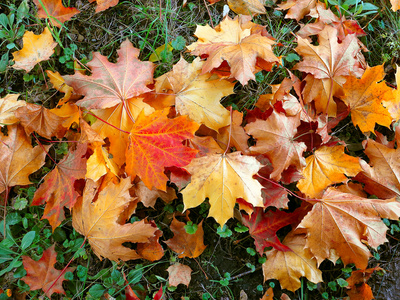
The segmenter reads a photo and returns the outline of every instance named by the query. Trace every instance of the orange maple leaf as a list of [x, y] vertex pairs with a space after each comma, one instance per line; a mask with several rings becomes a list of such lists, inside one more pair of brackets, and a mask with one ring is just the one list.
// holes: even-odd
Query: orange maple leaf
[[312, 10], [316, 6], [317, 0], [289, 0], [287, 1], [282, 3], [278, 5], [278, 10], [289, 10], [286, 15], [285, 18], [295, 19], [299, 21]]
[[186, 116], [181, 116], [174, 119], [168, 119], [167, 115], [170, 110], [166, 109], [162, 111], [157, 111], [146, 117], [142, 112], [131, 130], [128, 147], [126, 150], [126, 171], [133, 179], [137, 174], [149, 189], [156, 188], [165, 191], [168, 179], [164, 173], [164, 168], [170, 166], [182, 167], [187, 165], [195, 157], [197, 150], [183, 146], [182, 141], [192, 138], [199, 125], [194, 122], [188, 121]]
[[380, 82], [384, 77], [384, 72], [383, 65], [382, 65], [366, 69], [361, 79], [359, 79], [353, 76], [349, 77], [343, 87], [345, 95], [341, 99], [350, 107], [351, 117], [354, 124], [359, 127], [362, 132], [374, 131], [375, 124], [378, 123], [384, 126], [389, 127], [392, 121], [390, 114], [386, 108], [382, 106], [382, 101], [393, 99], [392, 89], [387, 86], [385, 82]]
[[138, 60], [139, 50], [133, 46], [129, 40], [125, 40], [121, 45], [121, 47], [117, 52], [119, 57], [116, 64], [110, 62], [98, 52], [93, 53], [93, 58], [87, 65], [91, 68], [92, 74], [91, 76], [84, 75], [77, 71], [74, 75], [63, 76], [66, 83], [73, 88], [75, 93], [86, 96], [83, 99], [78, 101], [77, 105], [92, 109], [100, 109], [112, 107], [140, 94], [151, 90], [145, 86], [153, 82], [153, 64], [150, 62], [142, 62]]
[[[332, 97], [340, 94], [340, 88], [345, 81], [344, 76], [354, 75], [359, 76], [363, 73], [363, 69], [359, 67], [359, 62], [357, 58], [357, 54], [360, 49], [355, 35], [347, 35], [340, 45], [338, 42], [336, 29], [327, 25], [325, 29], [318, 34], [318, 38], [319, 46], [312, 45], [308, 40], [298, 37], [298, 45], [295, 50], [299, 54], [303, 57], [302, 61], [296, 64], [294, 68], [301, 71], [312, 74], [317, 81], [322, 80], [322, 83], [312, 83], [317, 85], [316, 91], [314, 92], [317, 111], [327, 113], [331, 116], [336, 116], [336, 105]], [[312, 89], [306, 86], [305, 89]]]
[[316, 258], [319, 265], [324, 259], [328, 259], [335, 263], [339, 256], [345, 265], [353, 262], [357, 268], [366, 268], [368, 263], [368, 259], [371, 255], [367, 245], [375, 249], [380, 245], [387, 241], [386, 236], [387, 228], [380, 218], [386, 218], [396, 220], [400, 217], [400, 203], [393, 198], [388, 200], [374, 199], [368, 199], [338, 191], [333, 188], [328, 188], [321, 199], [308, 201], [313, 204], [313, 208], [304, 218], [301, 222], [298, 227], [307, 229], [307, 241], [306, 246]]
[[320, 196], [322, 191], [331, 184], [343, 182], [348, 180], [346, 176], [355, 176], [362, 170], [360, 165], [359, 158], [350, 156], [344, 153], [344, 146], [339, 145], [331, 147], [322, 146], [306, 159], [306, 167], [301, 171], [304, 178], [299, 180], [297, 187], [304, 193], [311, 198]]
[[22, 260], [24, 268], [28, 274], [25, 277], [21, 278], [30, 288], [31, 290], [35, 290], [42, 289], [50, 299], [53, 293], [66, 294], [62, 286], [62, 282], [67, 279], [64, 278], [66, 272], [73, 272], [75, 269], [75, 267], [69, 267], [65, 269], [63, 274], [61, 276], [61, 270], [54, 269], [54, 265], [57, 261], [57, 254], [55, 251], [55, 245], [53, 245], [44, 251], [42, 256], [39, 261], [35, 261], [27, 256], [22, 256]]
[[[131, 224], [125, 224], [126, 218], [129, 218], [132, 210], [125, 211], [134, 199], [130, 197], [129, 190], [132, 186], [130, 177], [122, 180], [119, 183], [107, 182], [105, 186], [100, 186], [100, 181], [95, 183], [89, 179], [87, 180], [83, 196], [78, 199], [72, 210], [73, 214], [72, 224], [74, 228], [88, 239], [94, 253], [101, 259], [104, 257], [116, 261], [137, 259], [142, 257], [134, 250], [123, 246], [123, 243], [129, 242], [136, 243], [147, 243], [154, 234], [157, 229], [150, 224], [146, 224], [144, 220], [135, 222]], [[92, 202], [95, 197], [96, 201]]]
[[50, 23], [54, 26], [61, 28], [63, 23], [71, 19], [72, 17], [80, 12], [78, 9], [71, 7], [64, 7], [61, 0], [32, 0], [38, 8], [38, 18], [50, 18]]
[[15, 110], [21, 107], [26, 105], [26, 102], [22, 100], [17, 100], [20, 95], [18, 94], [9, 94], [4, 97], [5, 98], [0, 98], [0, 127], [3, 127], [5, 125], [11, 125], [16, 123], [20, 121], [19, 120], [14, 114]]
[[97, 4], [96, 9], [96, 13], [103, 11], [118, 4], [120, 0], [89, 0], [90, 3], [92, 3], [95, 1], [96, 1]]
[[65, 218], [64, 213], [64, 207], [71, 209], [74, 205], [79, 195], [74, 186], [76, 180], [85, 178], [86, 169], [86, 160], [85, 156], [87, 149], [87, 144], [79, 144], [76, 150], [70, 153], [60, 162], [56, 166], [51, 172], [47, 174], [43, 182], [35, 193], [31, 205], [36, 206], [46, 203], [46, 205], [42, 219], [48, 219], [53, 231], [58, 227]]
[[203, 220], [198, 225], [196, 232], [192, 234], [187, 233], [184, 227], [187, 224], [179, 221], [174, 217], [170, 226], [171, 231], [174, 233], [174, 237], [164, 242], [173, 250], [173, 251], [177, 253], [179, 258], [187, 257], [191, 258], [195, 258], [201, 255], [206, 247], [203, 242], [204, 231], [202, 226]]
[[285, 251], [285, 252], [275, 249], [265, 252], [267, 260], [262, 266], [264, 281], [271, 279], [275, 279], [279, 280], [282, 289], [286, 289], [294, 292], [301, 287], [300, 277], [305, 277], [310, 281], [314, 283], [323, 282], [322, 273], [317, 266], [317, 262], [309, 249], [305, 248], [306, 239], [304, 234], [296, 234], [292, 230], [285, 238], [282, 243], [287, 247], [291, 249], [291, 251]]
[[30, 184], [29, 175], [37, 170], [44, 165], [45, 161], [46, 151], [52, 146], [48, 145], [31, 147], [31, 140], [26, 135], [23, 129], [20, 125], [7, 126], [8, 130], [8, 135], [6, 136], [0, 131], [0, 194], [8, 187], [19, 185], [26, 185]]
[[[234, 84], [228, 81], [222, 80], [210, 80], [210, 74], [201, 74], [204, 62], [197, 58], [190, 64], [185, 61], [182, 57], [178, 63], [174, 65], [173, 70], [157, 78], [155, 86], [156, 92], [164, 94], [172, 93], [166, 96], [174, 100], [175, 108], [179, 114], [189, 116], [190, 119], [200, 124], [204, 124], [210, 128], [216, 130], [222, 127], [229, 125], [230, 121], [230, 113], [220, 103], [221, 98], [229, 95], [233, 93]], [[157, 97], [162, 97], [162, 95], [157, 95]]]
[[12, 68], [19, 70], [23, 69], [27, 72], [31, 71], [38, 62], [49, 59], [54, 52], [54, 48], [56, 47], [57, 43], [53, 39], [52, 35], [47, 26], [41, 34], [37, 35], [30, 31], [25, 31], [23, 38], [23, 48], [20, 50], [12, 53], [14, 58], [15, 63]]
[[257, 120], [245, 126], [245, 129], [248, 134], [253, 136], [257, 141], [255, 146], [250, 147], [250, 152], [267, 155], [275, 170], [271, 174], [271, 179], [278, 180], [281, 178], [281, 173], [291, 165], [293, 165], [300, 169], [305, 165], [305, 161], [303, 157], [303, 153], [307, 147], [303, 142], [297, 142], [293, 139], [297, 132], [297, 128], [300, 124], [300, 115], [289, 117], [274, 110], [267, 120]]
[[225, 61], [229, 64], [231, 74], [228, 78], [236, 78], [241, 84], [245, 85], [251, 79], [255, 80], [255, 74], [257, 59], [263, 60], [271, 69], [273, 65], [281, 63], [279, 59], [272, 51], [272, 46], [276, 43], [269, 38], [258, 33], [253, 33], [248, 23], [242, 24], [242, 19], [237, 17], [233, 20], [227, 17], [214, 29], [208, 25], [202, 26], [198, 26], [194, 35], [198, 37], [198, 41], [186, 47], [195, 55], [207, 55], [207, 60], [203, 67], [203, 73], [209, 72], [218, 67]]
[[373, 140], [368, 139], [364, 145], [366, 144], [365, 153], [370, 160], [369, 164], [365, 162], [361, 163], [362, 171], [355, 179], [365, 184], [365, 191], [381, 198], [385, 198], [395, 197], [400, 200], [400, 178], [399, 174], [400, 170], [400, 148], [392, 149]]

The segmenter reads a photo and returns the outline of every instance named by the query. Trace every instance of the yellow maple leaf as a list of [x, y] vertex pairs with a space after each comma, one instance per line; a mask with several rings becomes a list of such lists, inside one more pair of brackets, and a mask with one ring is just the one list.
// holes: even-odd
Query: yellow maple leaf
[[297, 186], [300, 190], [311, 198], [318, 197], [323, 190], [331, 184], [343, 182], [348, 178], [344, 175], [351, 176], [355, 176], [362, 170], [358, 158], [347, 155], [344, 152], [344, 146], [339, 145], [332, 147], [323, 146], [314, 152], [314, 154], [306, 158], [306, 166], [302, 172], [304, 179], [299, 180]]
[[48, 60], [53, 53], [54, 53], [54, 49], [58, 43], [55, 43], [51, 34], [47, 26], [41, 34], [37, 35], [30, 31], [25, 31], [23, 38], [23, 48], [20, 50], [12, 53], [14, 57], [15, 64], [13, 66], [14, 69], [20, 70], [24, 70], [27, 72], [31, 71], [36, 64], [44, 60]]
[[[176, 110], [182, 115], [188, 115], [194, 121], [198, 123], [203, 124], [217, 131], [218, 129], [230, 124], [230, 116], [229, 111], [224, 108], [220, 103], [221, 98], [233, 93], [234, 84], [224, 80], [209, 80], [210, 74], [200, 75], [204, 62], [197, 58], [189, 65], [182, 57], [179, 62], [173, 67], [173, 70], [156, 79], [156, 92], [166, 94], [172, 91], [175, 102]], [[170, 97], [169, 93], [167, 96]]]
[[208, 196], [210, 205], [211, 205], [209, 215], [213, 217], [222, 227], [233, 215], [233, 211], [237, 198], [242, 198], [254, 206], [263, 206], [263, 200], [261, 194], [261, 185], [253, 176], [262, 166], [254, 157], [241, 155], [240, 151], [226, 154], [215, 154], [193, 159], [191, 163], [184, 168], [192, 175], [191, 182], [182, 192], [185, 209], [199, 206]]
[[353, 120], [354, 125], [358, 126], [363, 133], [370, 131], [373, 132], [376, 123], [389, 127], [392, 121], [390, 114], [386, 108], [382, 106], [382, 101], [391, 99], [393, 98], [392, 89], [387, 86], [385, 82], [381, 82], [385, 75], [384, 72], [383, 65], [382, 65], [370, 68], [367, 68], [361, 79], [351, 76], [343, 86], [345, 95], [341, 99], [350, 107], [352, 122]]

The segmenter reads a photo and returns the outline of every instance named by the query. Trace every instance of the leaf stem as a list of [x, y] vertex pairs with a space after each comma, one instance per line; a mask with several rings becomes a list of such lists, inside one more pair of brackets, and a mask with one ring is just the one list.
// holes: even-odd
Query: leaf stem
[[106, 124], [118, 130], [127, 134], [130, 134], [130, 132], [123, 130], [111, 124], [99, 117], [94, 114], [88, 110], [87, 109], [87, 113], [95, 117]]

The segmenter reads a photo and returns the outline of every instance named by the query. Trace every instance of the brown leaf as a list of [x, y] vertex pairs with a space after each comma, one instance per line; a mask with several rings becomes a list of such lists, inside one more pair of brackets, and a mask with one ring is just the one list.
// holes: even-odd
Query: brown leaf
[[169, 282], [169, 286], [173, 286], [177, 287], [179, 284], [183, 284], [187, 286], [188, 288], [191, 279], [191, 275], [192, 269], [188, 266], [179, 263], [175, 263], [175, 264], [170, 266], [167, 270], [169, 274], [169, 279], [168, 277]]
[[198, 225], [197, 231], [193, 234], [187, 233], [184, 227], [187, 224], [179, 221], [174, 217], [170, 226], [170, 228], [174, 234], [174, 237], [164, 242], [173, 250], [173, 251], [177, 253], [179, 258], [187, 257], [191, 258], [195, 258], [199, 256], [204, 251], [206, 247], [203, 243], [203, 236], [204, 234], [202, 226], [203, 220]]
[[63, 125], [65, 118], [60, 117], [49, 110], [40, 105], [33, 104], [27, 103], [27, 105], [19, 108], [15, 111], [15, 115], [20, 121], [25, 130], [26, 134], [29, 135], [34, 131], [45, 138], [50, 139], [54, 136], [58, 138], [62, 138], [65, 134], [67, 130]]
[[61, 276], [62, 271], [54, 268], [54, 265], [57, 261], [57, 254], [54, 249], [55, 249], [55, 245], [53, 245], [44, 251], [42, 256], [39, 261], [33, 261], [30, 257], [26, 256], [22, 256], [23, 266], [27, 273], [26, 277], [20, 278], [27, 284], [28, 284], [31, 290], [35, 290], [42, 289], [50, 299], [53, 293], [66, 294], [62, 286], [62, 282], [66, 279], [64, 277], [66, 272], [73, 272], [75, 269], [75, 267], [68, 267]]

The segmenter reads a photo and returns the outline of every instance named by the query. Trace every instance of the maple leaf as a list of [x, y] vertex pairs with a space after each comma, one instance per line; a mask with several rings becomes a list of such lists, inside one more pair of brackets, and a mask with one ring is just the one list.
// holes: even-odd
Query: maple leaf
[[334, 263], [337, 259], [336, 254], [340, 256], [344, 264], [354, 263], [357, 268], [366, 268], [368, 263], [368, 259], [371, 255], [367, 245], [375, 249], [380, 245], [387, 241], [386, 236], [387, 228], [380, 218], [398, 219], [400, 215], [400, 203], [393, 198], [388, 200], [374, 199], [367, 199], [354, 195], [341, 192], [329, 187], [321, 199], [308, 201], [313, 204], [312, 210], [305, 216], [298, 227], [307, 229], [307, 241], [306, 246], [316, 258], [319, 265], [326, 257]]
[[346, 287], [347, 291], [346, 292], [350, 298], [350, 300], [370, 300], [374, 299], [371, 288], [366, 282], [367, 282], [375, 271], [379, 271], [384, 270], [379, 267], [371, 268], [353, 271], [350, 277], [346, 281], [348, 282], [348, 286]]
[[134, 122], [137, 118], [142, 110], [146, 116], [154, 112], [154, 108], [143, 102], [143, 98], [139, 97], [132, 97], [110, 108], [96, 110], [92, 110], [94, 115], [99, 118], [92, 126], [92, 129], [99, 133], [102, 138], [108, 138], [110, 144], [109, 151], [113, 156], [113, 160], [117, 165], [121, 166], [126, 162], [125, 152], [120, 149], [126, 149], [128, 144], [128, 132], [132, 129]]
[[150, 207], [154, 208], [154, 204], [155, 205], [158, 198], [162, 199], [165, 203], [171, 203], [175, 198], [176, 200], [177, 196], [174, 188], [168, 186], [166, 192], [164, 191], [158, 190], [153, 187], [151, 190], [147, 188], [143, 182], [144, 181], [138, 181], [140, 182], [136, 183], [132, 189], [133, 190], [135, 195], [138, 199], [141, 203], [142, 202], [145, 207]]
[[391, 116], [393, 121], [397, 122], [400, 118], [400, 90], [399, 92], [400, 86], [400, 70], [398, 66], [396, 66], [396, 76], [395, 74], [396, 80], [396, 84], [398, 88], [398, 89], [392, 91], [393, 95], [394, 96], [390, 99], [384, 99], [382, 103], [387, 109]]
[[142, 112], [131, 130], [128, 147], [126, 151], [126, 171], [133, 179], [137, 174], [149, 189], [156, 188], [165, 191], [168, 179], [164, 173], [164, 167], [172, 166], [181, 167], [185, 166], [193, 159], [196, 154], [197, 150], [186, 147], [182, 145], [182, 141], [192, 138], [199, 125], [193, 122], [188, 121], [186, 116], [181, 116], [174, 119], [168, 119], [167, 116], [169, 110], [157, 111], [147, 117]]
[[70, 99], [73, 93], [73, 88], [64, 83], [66, 82], [65, 81], [59, 73], [60, 72], [53, 72], [50, 70], [46, 70], [46, 74], [48, 75], [50, 81], [55, 89], [65, 94], [63, 98], [60, 99], [58, 105], [62, 105]]
[[75, 269], [75, 267], [69, 267], [65, 269], [61, 276], [62, 271], [54, 268], [54, 265], [57, 261], [57, 254], [55, 251], [55, 245], [53, 244], [52, 246], [44, 251], [42, 256], [39, 261], [35, 261], [27, 256], [22, 256], [22, 260], [24, 268], [28, 274], [25, 277], [21, 278], [30, 288], [30, 290], [35, 290], [42, 289], [50, 299], [53, 293], [66, 294], [62, 286], [62, 282], [67, 279], [64, 278], [66, 272], [73, 272]]
[[32, 0], [38, 8], [37, 16], [40, 18], [50, 18], [50, 23], [54, 26], [61, 28], [63, 23], [71, 19], [72, 17], [80, 12], [78, 9], [71, 7], [64, 7], [61, 0]]
[[60, 117], [44, 107], [44, 106], [28, 103], [26, 105], [19, 108], [14, 112], [15, 116], [20, 120], [24, 128], [27, 135], [29, 135], [34, 131], [45, 138], [50, 139], [54, 136], [58, 138], [62, 138], [65, 134], [67, 130], [63, 125], [65, 118]]
[[96, 9], [96, 13], [103, 11], [118, 4], [120, 0], [89, 0], [90, 3], [92, 3], [95, 1], [96, 1], [97, 4]]
[[273, 247], [280, 251], [291, 251], [290, 248], [282, 244], [276, 234], [276, 231], [292, 223], [293, 219], [293, 214], [287, 213], [279, 210], [275, 211], [270, 210], [264, 213], [263, 208], [256, 208], [254, 212], [250, 216], [246, 215], [242, 215], [243, 224], [249, 228], [249, 234], [253, 237], [255, 241], [256, 249], [262, 257], [265, 247]]
[[17, 100], [20, 95], [18, 94], [9, 94], [4, 97], [5, 98], [0, 98], [0, 127], [3, 127], [5, 125], [11, 125], [16, 123], [20, 121], [19, 120], [14, 114], [15, 110], [21, 107], [26, 105], [26, 102], [22, 100]]
[[86, 170], [86, 178], [91, 178], [94, 182], [98, 180], [109, 171], [115, 175], [118, 175], [119, 171], [118, 167], [113, 160], [109, 156], [108, 150], [102, 147], [101, 143], [95, 142], [92, 146], [93, 153], [87, 161]]
[[198, 225], [196, 232], [192, 234], [187, 233], [184, 227], [186, 224], [177, 220], [174, 215], [170, 228], [174, 234], [173, 238], [172, 238], [164, 242], [168, 245], [168, 247], [177, 253], [179, 258], [187, 257], [192, 258], [196, 258], [202, 254], [206, 247], [203, 242], [204, 231], [202, 226], [203, 220]]
[[[336, 106], [332, 96], [338, 93], [338, 86], [341, 87], [344, 82], [343, 76], [353, 75], [360, 76], [364, 72], [358, 65], [357, 54], [360, 49], [355, 35], [347, 35], [339, 45], [337, 38], [337, 30], [327, 25], [318, 35], [319, 46], [312, 45], [308, 40], [298, 37], [298, 45], [295, 50], [299, 54], [303, 57], [303, 60], [295, 65], [294, 69], [312, 74], [317, 79], [321, 79], [323, 85], [326, 91], [324, 97], [320, 97], [320, 101], [316, 105], [320, 112], [327, 112], [331, 116], [336, 115]], [[320, 88], [315, 89], [318, 92]]]
[[370, 160], [370, 165], [364, 162], [361, 165], [363, 172], [356, 176], [355, 180], [365, 183], [365, 191], [373, 195], [375, 195], [381, 198], [386, 198], [395, 197], [400, 200], [400, 148], [394, 149], [389, 148], [370, 139], [366, 140], [365, 153]]
[[87, 65], [92, 70], [92, 75], [88, 76], [77, 72], [73, 75], [62, 76], [66, 83], [74, 89], [75, 93], [86, 96], [83, 99], [78, 101], [77, 105], [90, 109], [102, 109], [112, 107], [131, 98], [151, 90], [145, 86], [153, 82], [153, 74], [154, 68], [152, 62], [142, 62], [138, 60], [139, 50], [133, 46], [129, 40], [125, 40], [121, 45], [121, 48], [117, 51], [118, 55], [117, 63], [110, 63], [105, 56], [103, 56], [98, 52], [93, 53], [93, 58]]
[[382, 106], [382, 101], [393, 98], [392, 89], [387, 86], [385, 82], [380, 82], [384, 77], [384, 73], [383, 64], [372, 68], [367, 68], [361, 79], [358, 79], [353, 76], [349, 77], [343, 86], [345, 95], [341, 99], [350, 107], [351, 117], [355, 126], [358, 126], [363, 133], [370, 131], [374, 132], [375, 123], [378, 123], [384, 126], [389, 127], [392, 121], [390, 114], [387, 109]]
[[360, 159], [355, 157], [350, 156], [344, 153], [344, 146], [340, 145], [331, 147], [323, 146], [315, 151], [314, 154], [306, 158], [306, 167], [303, 169], [302, 174], [304, 178], [299, 180], [297, 187], [304, 193], [311, 198], [318, 197], [323, 190], [330, 185], [335, 183], [339, 183], [347, 180], [346, 176], [355, 176], [362, 170], [360, 164]]
[[[84, 192], [83, 197], [79, 197], [72, 210], [73, 215], [72, 224], [76, 231], [85, 236], [88, 240], [94, 253], [98, 256], [100, 260], [104, 257], [115, 261], [137, 259], [142, 257], [135, 251], [122, 245], [127, 242], [138, 243], [146, 243], [154, 234], [156, 230], [151, 224], [146, 224], [144, 220], [135, 222], [131, 224], [124, 224], [125, 220], [120, 219], [123, 212], [129, 206], [133, 199], [129, 196], [129, 189], [131, 186], [131, 180], [129, 177], [125, 179], [121, 179], [120, 183], [109, 182], [101, 189], [99, 189], [100, 182], [95, 183], [89, 179], [87, 180]], [[96, 201], [92, 202], [95, 197]]]
[[281, 63], [279, 58], [275, 56], [272, 50], [272, 45], [276, 43], [269, 38], [261, 35], [260, 33], [252, 33], [250, 28], [243, 29], [247, 24], [241, 24], [241, 20], [238, 16], [233, 20], [227, 17], [214, 29], [208, 25], [202, 26], [197, 26], [194, 36], [198, 37], [198, 41], [186, 47], [195, 55], [208, 55], [206, 62], [203, 66], [203, 73], [209, 72], [218, 67], [225, 61], [229, 64], [231, 74], [229, 78], [236, 78], [243, 86], [251, 79], [256, 80], [254, 75], [257, 59], [261, 59], [272, 65]]
[[399, 8], [400, 10], [400, 4], [398, 0], [390, 0], [391, 6], [392, 4], [391, 8], [394, 12], [398, 10]]
[[50, 113], [52, 113], [62, 118], [62, 124], [61, 122], [62, 127], [66, 128], [67, 129], [74, 123], [76, 123], [76, 125], [80, 123], [81, 113], [80, 108], [75, 104], [65, 103], [59, 108], [54, 108], [50, 110]]
[[87, 149], [87, 144], [78, 144], [77, 149], [69, 154], [55, 166], [54, 170], [47, 174], [39, 188], [35, 193], [31, 205], [35, 206], [44, 204], [46, 201], [46, 205], [42, 219], [48, 219], [53, 231], [58, 227], [65, 218], [64, 211], [64, 207], [71, 209], [74, 205], [79, 195], [74, 186], [76, 180], [85, 178], [86, 168], [86, 160], [85, 156]]
[[262, 298], [259, 300], [273, 300], [273, 297], [274, 295], [272, 287], [270, 287], [264, 294]]
[[148, 242], [146, 243], [137, 243], [137, 247], [136, 248], [137, 252], [142, 258], [150, 261], [154, 261], [158, 260], [162, 258], [164, 254], [164, 250], [162, 246], [161, 246], [159, 242], [159, 238], [162, 236], [163, 232], [157, 228], [157, 226], [154, 221], [147, 222], [145, 219], [145, 224], [150, 224], [152, 227], [156, 229], [154, 236], [150, 237]]
[[197, 58], [190, 64], [181, 57], [180, 61], [174, 65], [173, 70], [156, 79], [155, 89], [157, 93], [161, 93], [165, 94], [170, 92], [173, 93], [167, 96], [175, 99], [175, 109], [182, 115], [188, 115], [190, 119], [200, 124], [204, 124], [209, 127], [217, 131], [220, 128], [229, 125], [230, 121], [230, 113], [220, 103], [221, 98], [233, 93], [234, 84], [224, 80], [209, 80], [210, 74], [206, 74], [202, 75], [201, 72], [204, 62]]
[[285, 251], [285, 252], [275, 249], [265, 252], [267, 258], [266, 262], [262, 265], [264, 280], [265, 281], [269, 279], [275, 279], [279, 280], [282, 289], [286, 289], [294, 292], [301, 287], [300, 277], [305, 277], [310, 281], [314, 283], [322, 282], [322, 273], [317, 266], [317, 262], [313, 257], [312, 253], [308, 249], [304, 247], [306, 242], [305, 235], [301, 234], [295, 234], [293, 231], [287, 235], [283, 241], [284, 245], [291, 249], [291, 251]]
[[54, 42], [51, 32], [46, 26], [44, 30], [41, 34], [37, 35], [30, 31], [26, 31], [23, 36], [23, 48], [20, 50], [12, 53], [14, 58], [15, 63], [13, 66], [14, 69], [20, 70], [24, 70], [27, 72], [31, 71], [38, 62], [49, 59], [54, 52], [53, 48], [54, 49], [58, 43]]
[[261, 164], [253, 157], [241, 155], [240, 151], [227, 154], [215, 154], [193, 159], [191, 163], [184, 168], [192, 175], [190, 184], [182, 191], [183, 201], [185, 206], [185, 210], [199, 205], [207, 198], [209, 198], [210, 208], [209, 216], [211, 216], [219, 223], [221, 227], [233, 216], [233, 211], [237, 198], [241, 198], [255, 206], [263, 207], [263, 201], [261, 195], [261, 184], [252, 177], [260, 170]]
[[281, 178], [281, 173], [291, 165], [293, 165], [300, 169], [305, 165], [305, 161], [302, 155], [306, 149], [306, 145], [302, 142], [297, 142], [293, 139], [297, 132], [297, 128], [300, 124], [300, 114], [289, 118], [283, 114], [279, 113], [274, 110], [267, 120], [257, 120], [245, 126], [246, 132], [254, 137], [257, 141], [255, 146], [250, 147], [250, 151], [253, 153], [257, 153], [266, 155], [272, 163], [274, 170], [271, 174], [271, 179], [278, 180]]
[[167, 270], [169, 274], [168, 283], [169, 281], [169, 286], [173, 286], [177, 287], [179, 284], [183, 284], [187, 286], [188, 288], [191, 279], [191, 275], [192, 269], [188, 266], [179, 263], [175, 263], [175, 264], [170, 266]]
[[227, 2], [229, 6], [229, 8], [237, 14], [246, 15], [251, 15], [253, 16], [266, 13], [266, 10], [264, 6], [264, 2], [260, 0], [228, 0]]
[[[221, 128], [218, 133], [217, 140], [226, 147], [235, 147], [236, 151], [240, 151], [244, 154], [248, 154], [249, 150], [248, 141], [249, 137], [246, 133], [244, 129], [241, 125], [243, 121], [243, 113], [233, 109], [231, 119], [231, 125]], [[228, 144], [230, 140], [231, 144], [229, 146]]]
[[31, 147], [31, 142], [26, 135], [22, 127], [18, 125], [7, 126], [8, 131], [8, 135], [6, 136], [0, 131], [0, 194], [8, 187], [19, 185], [26, 185], [31, 184], [29, 177], [30, 174], [36, 171], [44, 165], [45, 161], [46, 151], [52, 146], [48, 145]]
[[285, 2], [280, 4], [279, 4], [277, 9], [280, 10], [285, 10], [289, 9], [289, 10], [286, 15], [285, 18], [295, 19], [299, 21], [306, 15], [311, 11], [311, 9], [315, 8], [317, 0], [289, 0]]
[[301, 27], [301, 29], [296, 33], [303, 38], [305, 38], [308, 36], [317, 34], [324, 29], [326, 25], [332, 26], [337, 29], [338, 33], [338, 39], [340, 43], [344, 39], [346, 35], [351, 34], [356, 34], [356, 36], [361, 36], [366, 35], [363, 29], [358, 25], [357, 21], [351, 20], [346, 20], [345, 15], [340, 18], [333, 13], [330, 9], [326, 9], [326, 4], [322, 2], [317, 2], [315, 7], [310, 10], [309, 16], [317, 18], [317, 20], [313, 23], [309, 23]]

